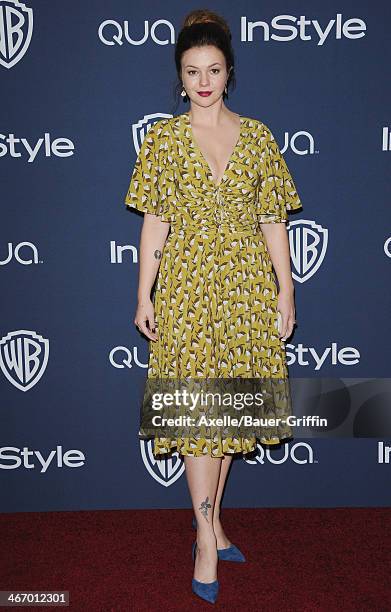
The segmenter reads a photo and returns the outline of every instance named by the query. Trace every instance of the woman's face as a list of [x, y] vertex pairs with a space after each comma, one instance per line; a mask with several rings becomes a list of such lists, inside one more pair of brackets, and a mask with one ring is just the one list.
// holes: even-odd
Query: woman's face
[[216, 102], [222, 96], [228, 77], [226, 63], [224, 54], [217, 47], [210, 45], [199, 47], [194, 47], [188, 50], [182, 55], [181, 66], [181, 78], [188, 97], [192, 102], [205, 107], [209, 106]]

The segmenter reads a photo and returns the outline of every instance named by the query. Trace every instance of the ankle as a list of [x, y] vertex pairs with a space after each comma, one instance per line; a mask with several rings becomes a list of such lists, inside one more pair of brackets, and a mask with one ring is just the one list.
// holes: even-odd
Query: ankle
[[216, 536], [213, 531], [202, 532], [202, 531], [199, 533], [197, 533], [197, 538], [196, 540], [197, 544], [197, 548], [202, 549], [204, 548], [215, 547], [217, 542], [216, 537]]

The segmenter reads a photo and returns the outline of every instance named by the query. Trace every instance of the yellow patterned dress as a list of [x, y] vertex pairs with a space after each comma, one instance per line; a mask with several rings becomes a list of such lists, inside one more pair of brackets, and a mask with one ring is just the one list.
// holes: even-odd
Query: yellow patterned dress
[[[144, 138], [133, 171], [125, 200], [126, 206], [158, 216], [171, 226], [162, 254], [153, 297], [159, 340], [149, 342], [148, 378], [173, 378], [288, 377], [284, 341], [279, 339], [277, 329], [277, 287], [275, 275], [260, 224], [287, 222], [287, 211], [302, 208], [292, 177], [271, 130], [258, 119], [240, 116], [240, 135], [219, 185], [214, 183], [210, 168], [194, 139], [188, 112], [160, 120], [151, 125]], [[183, 455], [199, 456], [205, 454], [220, 457], [226, 453], [251, 452], [256, 448], [257, 440], [265, 444], [275, 444], [291, 436], [290, 426], [285, 425], [273, 431], [259, 431], [259, 435], [249, 438], [234, 436], [209, 439], [194, 436], [185, 438], [154, 437], [154, 454], [159, 455], [176, 450]]]

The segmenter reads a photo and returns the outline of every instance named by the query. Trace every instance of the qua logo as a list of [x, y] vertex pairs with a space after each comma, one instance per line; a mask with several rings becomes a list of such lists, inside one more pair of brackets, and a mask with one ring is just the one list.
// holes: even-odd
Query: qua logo
[[127, 347], [123, 346], [116, 346], [111, 350], [109, 354], [109, 358], [110, 364], [114, 367], [118, 369], [122, 369], [126, 368], [131, 369], [135, 365], [142, 368], [147, 368], [149, 363], [144, 363], [139, 359], [138, 350], [137, 346], [133, 347], [133, 351]]
[[315, 149], [314, 137], [308, 132], [303, 130], [294, 133], [290, 136], [288, 132], [285, 131], [284, 136], [284, 142], [283, 146], [280, 151], [283, 154], [289, 149], [294, 153], [298, 155], [306, 155], [310, 154], [319, 153], [319, 151]]
[[[98, 36], [100, 41], [107, 46], [117, 45], [122, 46], [125, 42], [131, 45], [136, 46], [142, 45], [151, 40], [158, 45], [162, 45], [175, 44], [175, 32], [173, 24], [169, 21], [164, 19], [155, 20], [151, 25], [148, 20], [144, 20], [143, 25], [143, 31], [140, 38], [139, 29], [137, 24], [135, 28], [137, 38], [133, 38], [129, 31], [129, 21], [120, 22], [112, 19], [107, 19], [100, 24], [98, 30]], [[158, 27], [164, 37], [159, 38], [157, 34]]]
[[[40, 263], [38, 256], [38, 251], [36, 246], [33, 243], [25, 241], [27, 242], [21, 242], [15, 245], [9, 241], [8, 246], [8, 252], [5, 259], [0, 259], [0, 265], [6, 265], [14, 260], [19, 263], [23, 265], [27, 265], [36, 264]], [[25, 254], [23, 257], [23, 250]]]
[[243, 460], [247, 463], [252, 465], [269, 463], [277, 465], [285, 463], [290, 460], [294, 463], [302, 465], [307, 464], [318, 463], [314, 459], [312, 447], [308, 443], [302, 442], [298, 442], [289, 447], [288, 443], [283, 444], [283, 451], [281, 456], [277, 457], [275, 455], [276, 450], [273, 450], [273, 455], [268, 447], [267, 449], [257, 443], [258, 455], [252, 459], [248, 459], [243, 455]]
[[33, 10], [17, 0], [0, 0], [0, 64], [4, 67], [8, 69], [12, 67], [20, 61], [25, 54], [31, 42], [33, 27]]
[[25, 392], [32, 388], [41, 378], [47, 366], [49, 354], [49, 340], [44, 338], [33, 331], [25, 330], [20, 330], [9, 333], [0, 340], [0, 367], [7, 379], [18, 389]]

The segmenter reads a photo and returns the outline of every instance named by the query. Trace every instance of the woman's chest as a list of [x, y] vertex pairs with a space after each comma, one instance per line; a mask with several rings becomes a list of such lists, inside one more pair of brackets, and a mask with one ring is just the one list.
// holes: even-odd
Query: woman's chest
[[[240, 194], [255, 190], [264, 173], [263, 163], [258, 147], [250, 141], [243, 141], [240, 145], [235, 147], [230, 157], [223, 165], [215, 166], [202, 155], [198, 149], [189, 140], [176, 138], [172, 145], [171, 155], [172, 169], [177, 187], [182, 191], [197, 189], [208, 193], [217, 189]], [[220, 181], [214, 180], [219, 172]]]

